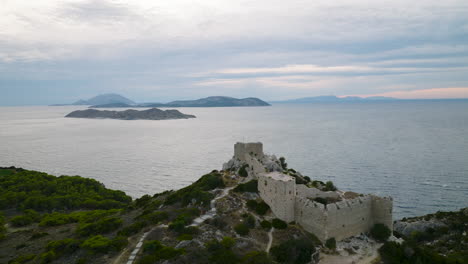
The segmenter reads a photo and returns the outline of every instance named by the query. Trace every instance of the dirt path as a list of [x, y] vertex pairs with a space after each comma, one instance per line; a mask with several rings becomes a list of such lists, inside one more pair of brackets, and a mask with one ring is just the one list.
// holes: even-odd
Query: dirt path
[[266, 251], [268, 254], [272, 245], [273, 240], [273, 236], [274, 228], [272, 227], [268, 233], [269, 240], [265, 251]]
[[224, 197], [228, 194], [230, 190], [234, 188], [235, 187], [231, 187], [223, 189], [222, 193], [212, 200], [210, 204], [211, 209], [203, 215], [193, 220], [193, 223], [189, 226], [197, 226], [204, 222], [206, 220], [212, 218], [216, 215], [216, 201]]

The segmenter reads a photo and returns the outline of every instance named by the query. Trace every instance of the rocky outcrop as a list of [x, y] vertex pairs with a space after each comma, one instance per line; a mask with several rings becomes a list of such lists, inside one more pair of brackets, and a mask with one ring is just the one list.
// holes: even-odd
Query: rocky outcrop
[[64, 117], [77, 118], [84, 118], [107, 119], [133, 120], [159, 120], [178, 119], [182, 119], [195, 118], [195, 115], [190, 115], [184, 114], [176, 110], [162, 110], [155, 108], [141, 111], [136, 110], [114, 111], [103, 111], [92, 109], [83, 110], [79, 110], [72, 112]]

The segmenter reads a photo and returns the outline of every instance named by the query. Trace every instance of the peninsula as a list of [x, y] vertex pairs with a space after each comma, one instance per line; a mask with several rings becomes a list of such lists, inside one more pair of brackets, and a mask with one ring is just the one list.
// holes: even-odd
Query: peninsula
[[46, 263], [181, 264], [185, 263], [244, 264], [353, 264], [393, 264], [410, 263], [433, 264], [459, 264], [468, 262], [468, 244], [467, 235], [468, 208], [455, 212], [440, 212], [424, 216], [393, 221], [392, 212], [393, 202], [391, 198], [340, 190], [332, 182], [306, 176], [288, 166], [285, 159], [263, 153], [263, 143], [237, 143], [234, 147], [234, 156], [219, 170], [213, 170], [185, 188], [144, 196], [134, 200], [123, 192], [108, 189], [96, 180], [73, 176], [54, 176], [12, 167], [0, 169], [0, 263]]
[[64, 117], [73, 118], [82, 118], [105, 119], [135, 120], [161, 120], [178, 119], [182, 119], [195, 118], [195, 116], [181, 113], [177, 110], [162, 110], [155, 108], [140, 111], [131, 109], [123, 111], [114, 111], [90, 109], [73, 111]]

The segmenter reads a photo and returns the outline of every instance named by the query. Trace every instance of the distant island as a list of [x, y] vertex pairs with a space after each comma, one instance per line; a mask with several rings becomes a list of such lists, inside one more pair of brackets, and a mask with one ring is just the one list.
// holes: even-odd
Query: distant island
[[239, 99], [225, 96], [214, 96], [193, 100], [181, 100], [164, 103], [155, 102], [143, 103], [136, 103], [129, 99], [117, 94], [102, 94], [87, 100], [80, 100], [70, 104], [56, 104], [51, 106], [81, 105], [90, 105], [90, 108], [113, 108], [158, 107], [240, 107], [263, 106], [270, 106], [270, 104], [260, 99], [252, 97]]
[[223, 96], [210, 96], [212, 97], [203, 98], [195, 100], [184, 100], [174, 101], [167, 103], [144, 103], [131, 105], [123, 102], [115, 103], [93, 105], [89, 108], [113, 108], [142, 107], [236, 107], [259, 106], [270, 106], [270, 104], [260, 99], [256, 98], [245, 98], [241, 99]]
[[57, 106], [76, 105], [93, 105], [110, 104], [121, 103], [129, 105], [133, 105], [137, 103], [129, 99], [118, 94], [112, 93], [108, 93], [110, 94], [102, 94], [91, 98], [87, 100], [85, 100], [81, 99], [73, 103], [69, 104], [55, 104], [51, 106]]
[[396, 98], [379, 96], [369, 97], [359, 97], [355, 96], [339, 97], [331, 95], [328, 96], [325, 96], [307, 97], [295, 99], [279, 101], [274, 101], [271, 103], [316, 103], [325, 102], [323, 103], [330, 102], [359, 102], [380, 101], [394, 101], [401, 100]]
[[151, 108], [151, 109], [139, 111], [137, 110], [113, 111], [109, 111], [105, 110], [104, 111], [93, 109], [80, 110], [74, 111], [65, 116], [71, 118], [84, 118], [107, 119], [133, 120], [161, 120], [178, 119], [182, 119], [195, 118], [195, 115], [190, 115], [184, 114], [176, 110], [162, 110], [155, 108]]

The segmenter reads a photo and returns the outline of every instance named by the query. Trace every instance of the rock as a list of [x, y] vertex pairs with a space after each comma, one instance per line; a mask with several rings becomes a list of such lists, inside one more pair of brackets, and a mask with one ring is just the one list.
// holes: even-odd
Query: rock
[[179, 242], [175, 247], [176, 249], [185, 248], [194, 243], [192, 240], [186, 240]]
[[422, 220], [418, 220], [420, 221], [411, 222], [397, 221], [395, 222], [393, 227], [394, 231], [395, 231], [404, 236], [408, 236], [415, 231], [422, 232], [426, 231], [429, 228], [436, 228], [440, 227], [445, 226], [445, 224], [436, 220], [428, 220], [430, 221]]

